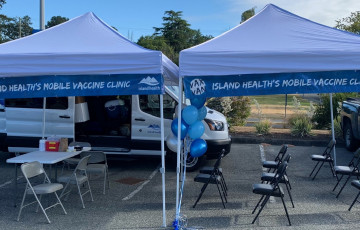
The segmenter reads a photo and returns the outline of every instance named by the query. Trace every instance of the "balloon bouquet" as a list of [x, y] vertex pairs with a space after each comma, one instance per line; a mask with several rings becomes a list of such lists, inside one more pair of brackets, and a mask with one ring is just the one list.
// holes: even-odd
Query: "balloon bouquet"
[[[184, 158], [183, 167], [184, 166], [182, 183], [180, 191], [180, 200], [179, 204], [177, 208], [177, 215], [173, 225], [176, 230], [186, 228], [186, 217], [180, 215], [181, 202], [183, 193], [185, 179], [186, 169], [186, 160], [189, 154], [193, 157], [201, 157], [207, 150], [207, 145], [206, 141], [200, 138], [203, 134], [205, 130], [205, 127], [202, 121], [206, 116], [207, 110], [204, 105], [206, 101], [206, 97], [198, 96], [190, 100], [192, 104], [183, 108], [181, 114], [182, 118], [180, 123], [181, 143], [181, 148], [184, 155], [183, 160]], [[166, 142], [167, 146], [171, 151], [176, 152], [177, 150], [177, 137], [179, 128], [178, 125], [178, 118], [176, 118], [172, 121], [171, 126], [172, 134], [168, 135]]]

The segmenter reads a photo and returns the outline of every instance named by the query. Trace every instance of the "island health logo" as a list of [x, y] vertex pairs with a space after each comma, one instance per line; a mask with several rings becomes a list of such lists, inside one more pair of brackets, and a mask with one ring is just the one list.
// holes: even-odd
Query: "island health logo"
[[153, 77], [147, 76], [147, 77], [142, 79], [138, 84], [144, 84], [148, 86], [141, 86], [140, 85], [139, 90], [160, 90], [159, 82]]
[[204, 81], [200, 79], [193, 79], [190, 83], [190, 89], [194, 95], [200, 95], [204, 93], [205, 91], [206, 85]]

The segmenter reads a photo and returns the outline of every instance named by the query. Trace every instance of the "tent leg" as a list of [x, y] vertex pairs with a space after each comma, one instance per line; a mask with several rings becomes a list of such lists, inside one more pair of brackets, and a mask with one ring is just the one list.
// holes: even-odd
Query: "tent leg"
[[[333, 112], [332, 93], [329, 94], [330, 98], [330, 109], [331, 121], [332, 137], [332, 138], [335, 142], [336, 143], [335, 137], [334, 126]], [[335, 145], [333, 149], [334, 161], [334, 166], [336, 166], [337, 165], [336, 160], [337, 159], [336, 156], [336, 152]]]
[[[180, 128], [178, 129], [177, 142], [177, 163], [176, 172], [177, 176], [176, 187], [176, 220], [178, 219], [180, 214], [179, 199], [179, 180], [180, 168], [180, 164], [181, 140], [181, 130]], [[179, 82], [179, 86], [178, 105], [178, 127], [182, 127], [181, 126], [181, 118], [182, 98], [183, 91], [182, 82], [182, 78], [180, 75]]]
[[164, 126], [163, 107], [163, 96], [164, 95], [160, 94], [160, 108], [161, 126], [161, 161], [162, 167], [161, 165], [162, 180], [162, 192], [163, 210], [163, 226], [161, 227], [166, 227], [166, 219], [165, 194], [165, 153], [164, 148], [165, 150], [164, 141]]

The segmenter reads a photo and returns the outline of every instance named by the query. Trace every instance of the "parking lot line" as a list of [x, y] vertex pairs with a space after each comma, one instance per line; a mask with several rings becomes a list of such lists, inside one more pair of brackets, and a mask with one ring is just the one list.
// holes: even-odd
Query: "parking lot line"
[[153, 171], [147, 180], [145, 181], [132, 192], [127, 196], [122, 199], [124, 201], [129, 200], [135, 195], [139, 192], [140, 192], [143, 187], [148, 183], [149, 183], [152, 178], [156, 175], [159, 170], [161, 166], [161, 164], [159, 164], [157, 168]]
[[[8, 185], [13, 183], [13, 180], [9, 180], [11, 181], [8, 181], [0, 185], [0, 188], [2, 188]], [[20, 176], [16, 179], [18, 180], [22, 178], [22, 176]]]

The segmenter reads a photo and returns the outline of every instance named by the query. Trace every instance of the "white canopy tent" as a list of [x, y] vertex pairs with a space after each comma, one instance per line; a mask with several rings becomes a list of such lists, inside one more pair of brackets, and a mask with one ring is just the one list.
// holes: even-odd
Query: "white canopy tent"
[[256, 15], [238, 26], [211, 40], [180, 52], [180, 87], [184, 83], [186, 97], [191, 99], [199, 95], [209, 97], [253, 95], [301, 93], [360, 92], [360, 36], [348, 32], [342, 31], [316, 23], [288, 12], [270, 3]]
[[[128, 40], [92, 13], [87, 13], [64, 23], [59, 25], [26, 37], [5, 43], [0, 45], [0, 98], [15, 98], [61, 96], [112, 95], [153, 94], [160, 94], [161, 122], [162, 179], [163, 187], [163, 225], [166, 226], [165, 205], [165, 178], [164, 143], [163, 102], [164, 85], [178, 85], [178, 67], [159, 51], [146, 49]], [[119, 87], [108, 87], [108, 82], [118, 82]], [[79, 84], [90, 86], [78, 88]]]

